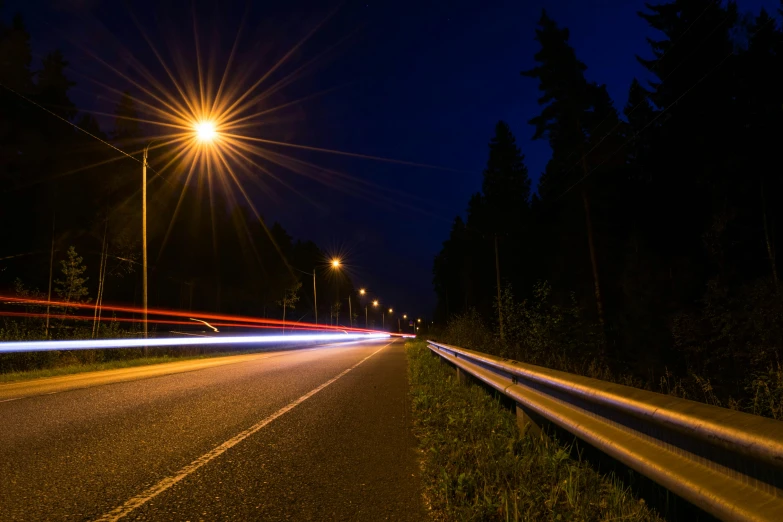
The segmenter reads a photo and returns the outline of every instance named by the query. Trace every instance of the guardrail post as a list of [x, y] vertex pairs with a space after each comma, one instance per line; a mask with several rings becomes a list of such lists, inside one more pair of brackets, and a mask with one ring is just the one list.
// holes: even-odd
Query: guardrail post
[[515, 403], [515, 409], [517, 425], [521, 433], [524, 435], [528, 433], [534, 437], [538, 438], [543, 437], [543, 432], [541, 428], [527, 413], [519, 403]]
[[463, 370], [458, 366], [456, 368], [457, 378], [458, 382], [463, 385], [467, 385], [469, 381], [469, 375]]

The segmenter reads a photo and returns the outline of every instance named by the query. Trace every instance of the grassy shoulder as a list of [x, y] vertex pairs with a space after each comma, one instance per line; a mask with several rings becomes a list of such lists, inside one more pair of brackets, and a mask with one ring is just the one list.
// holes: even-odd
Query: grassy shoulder
[[636, 499], [618, 483], [597, 473], [586, 464], [570, 459], [568, 447], [520, 435], [514, 416], [481, 387], [460, 385], [452, 371], [430, 354], [423, 341], [406, 343], [409, 367], [415, 431], [423, 451], [423, 479], [427, 500], [436, 519], [465, 521], [513, 520], [591, 521], [595, 520], [656, 521], [661, 519], [641, 501]]

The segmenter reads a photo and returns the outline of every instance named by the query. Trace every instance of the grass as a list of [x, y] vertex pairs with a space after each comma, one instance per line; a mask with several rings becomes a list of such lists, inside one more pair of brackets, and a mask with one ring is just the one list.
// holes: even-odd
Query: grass
[[515, 416], [481, 387], [460, 385], [453, 371], [430, 354], [423, 341], [407, 343], [415, 432], [419, 439], [423, 457], [422, 466], [426, 499], [436, 520], [485, 521], [549, 520], [554, 521], [656, 521], [663, 520], [641, 500], [637, 499], [615, 479], [598, 474], [588, 464], [570, 458], [570, 448], [552, 441], [520, 435]]
[[191, 355], [174, 356], [167, 354], [153, 356], [112, 360], [90, 363], [77, 363], [60, 366], [29, 370], [0, 373], [0, 384], [61, 376], [89, 372], [118, 369], [190, 360], [239, 355], [260, 352], [265, 350], [243, 350], [241, 351], [229, 351], [206, 353]]

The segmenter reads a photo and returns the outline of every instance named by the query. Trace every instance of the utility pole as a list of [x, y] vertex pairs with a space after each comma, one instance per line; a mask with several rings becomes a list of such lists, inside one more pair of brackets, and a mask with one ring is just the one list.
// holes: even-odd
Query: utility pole
[[108, 211], [108, 208], [105, 219], [104, 235], [102, 245], [101, 255], [99, 269], [99, 273], [98, 290], [94, 310], [94, 319], [92, 331], [92, 338], [95, 338], [96, 333], [99, 329], [100, 317], [99, 313], [101, 306], [102, 295], [105, 277], [105, 271], [107, 248]]
[[365, 308], [365, 329], [368, 329], [368, 305], [366, 305]]
[[52, 288], [53, 264], [54, 249], [55, 237], [55, 215], [53, 212], [52, 225], [52, 238], [51, 245], [50, 262], [49, 281], [47, 305], [47, 311], [45, 333], [45, 337], [48, 338], [48, 333], [50, 318], [50, 307]]
[[[147, 241], [147, 170], [148, 150], [151, 142], [144, 148], [142, 170], [142, 231], [143, 253], [143, 283], [142, 296], [143, 318], [142, 316], [144, 338], [148, 338], [148, 264]], [[144, 355], [148, 354], [146, 345], [144, 348]]]
[[349, 305], [349, 323], [351, 328], [353, 327], [352, 322], [352, 306], [350, 294], [349, 295], [348, 299]]
[[500, 336], [501, 340], [504, 340], [504, 330], [503, 326], [502, 305], [501, 297], [500, 276], [499, 265], [498, 242], [498, 237], [496, 233], [494, 237], [495, 261], [496, 274], [497, 296], [497, 301], [498, 313]]

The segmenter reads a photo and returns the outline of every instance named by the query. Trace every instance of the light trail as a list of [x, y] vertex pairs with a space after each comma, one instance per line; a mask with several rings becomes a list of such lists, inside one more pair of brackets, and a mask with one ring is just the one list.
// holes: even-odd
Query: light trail
[[192, 321], [193, 321], [202, 323], [211, 329], [215, 332], [219, 332], [219, 330], [207, 322], [199, 319], [191, 318], [189, 319]]
[[[278, 330], [282, 329], [282, 325], [272, 324], [234, 323], [223, 322], [207, 323], [217, 327], [260, 329], [271, 329]], [[42, 319], [46, 318], [48, 314], [42, 312], [37, 313], [29, 312], [18, 312], [0, 311], [0, 317], [9, 317]], [[49, 314], [49, 319], [70, 320], [95, 321], [95, 316], [56, 314]], [[324, 331], [325, 328], [310, 326], [305, 323], [301, 324], [293, 322], [285, 324], [285, 330], [309, 331]], [[158, 325], [180, 325], [193, 326], [192, 322], [167, 319], [147, 319], [147, 324]], [[134, 323], [142, 324], [146, 322], [141, 319], [122, 317], [104, 317], [97, 320], [103, 323], [111, 322]], [[362, 333], [373, 333], [369, 330]]]
[[[374, 333], [378, 331], [374, 330], [352, 327], [327, 325], [294, 321], [285, 321], [277, 319], [266, 319], [243, 316], [236, 316], [220, 314], [159, 309], [149, 309], [148, 314], [152, 316], [175, 317], [189, 319], [195, 316], [207, 320], [240, 323], [271, 325], [288, 328], [295, 327], [308, 327], [320, 330], [348, 331], [362, 333]], [[92, 304], [41, 300], [6, 296], [0, 296], [0, 300], [9, 303], [93, 310], [96, 305]], [[141, 314], [145, 311], [140, 307], [102, 305], [103, 310], [125, 313]], [[163, 322], [153, 319], [149, 319], [148, 322]], [[1, 311], [0, 315], [5, 315]]]
[[392, 336], [387, 333], [361, 334], [356, 333], [336, 334], [323, 334], [264, 335], [244, 336], [155, 338], [141, 339], [110, 339], [88, 340], [46, 341], [32, 341], [4, 342], [0, 343], [0, 353], [12, 353], [35, 352], [62, 350], [78, 350], [151, 347], [178, 346], [209, 345], [296, 343], [315, 341], [343, 341], [388, 338]]

